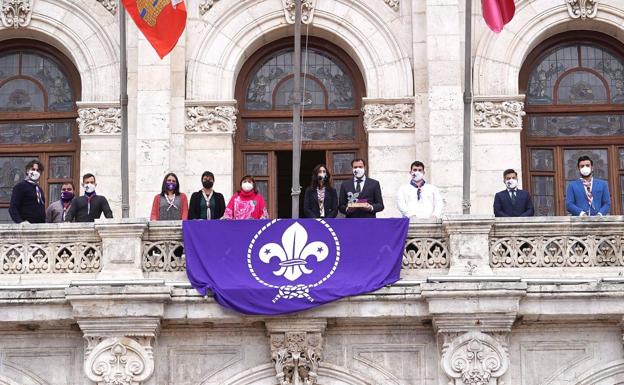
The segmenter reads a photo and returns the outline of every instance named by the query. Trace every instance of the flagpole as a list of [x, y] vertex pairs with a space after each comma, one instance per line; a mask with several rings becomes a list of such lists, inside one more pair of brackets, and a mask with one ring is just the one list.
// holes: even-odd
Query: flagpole
[[291, 193], [292, 199], [292, 218], [299, 218], [299, 199], [301, 191], [300, 181], [301, 143], [301, 87], [300, 83], [301, 65], [301, 0], [295, 0], [294, 48], [295, 49], [293, 62], [294, 66], [293, 105], [293, 138], [292, 183]]
[[471, 120], [473, 94], [472, 93], [472, 54], [471, 50], [472, 42], [472, 0], [465, 0], [465, 39], [464, 92], [463, 98], [464, 102], [464, 119], [463, 142], [463, 197], [462, 202], [463, 214], [470, 214], [471, 202]]
[[120, 43], [120, 96], [121, 118], [121, 176], [122, 198], [121, 207], [122, 205], [122, 218], [129, 218], [129, 178], [128, 155], [128, 106], [127, 83], [127, 70], [126, 47], [126, 20], [123, 2], [119, 1], [119, 5]]

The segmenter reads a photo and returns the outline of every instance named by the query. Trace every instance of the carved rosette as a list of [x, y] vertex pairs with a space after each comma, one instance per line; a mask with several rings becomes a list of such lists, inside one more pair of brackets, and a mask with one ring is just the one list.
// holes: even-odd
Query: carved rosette
[[125, 337], [114, 337], [101, 340], [97, 338], [88, 338], [87, 341], [89, 345], [97, 344], [86, 348], [89, 354], [85, 361], [84, 368], [86, 374], [89, 379], [99, 385], [139, 385], [153, 374], [154, 369], [153, 354], [151, 346], [145, 346], [133, 339]]
[[509, 357], [506, 345], [505, 335], [501, 335], [497, 338], [478, 331], [471, 331], [463, 334], [453, 333], [447, 334], [442, 351], [442, 366], [444, 371], [452, 380], [451, 384], [458, 385], [496, 385], [499, 379], [507, 370], [509, 366]]
[[217, 0], [199, 0], [199, 9], [200, 13], [202, 16], [208, 12], [212, 7]]
[[117, 10], [117, 4], [116, 0], [96, 0], [103, 6], [112, 14], [115, 15]]
[[[315, 6], [314, 4], [314, 0], [302, 0], [301, 6], [302, 24], [311, 24], [313, 19]], [[294, 24], [295, 20], [295, 0], [282, 0], [285, 15], [286, 19], [289, 24]]]
[[584, 20], [588, 18], [593, 18], [597, 15], [598, 9], [598, 0], [564, 0], [567, 6], [568, 11], [569, 15], [572, 19], [579, 19]]
[[276, 369], [276, 377], [278, 385], [291, 385], [298, 384], [313, 385], [317, 383], [318, 377], [318, 369], [321, 358], [321, 348], [322, 338], [320, 333], [312, 332], [285, 332], [271, 335], [271, 351], [272, 359]]
[[393, 10], [398, 11], [400, 7], [400, 0], [384, 0], [385, 3], [393, 9]]
[[7, 28], [12, 28], [16, 29], [22, 27], [26, 27], [30, 22], [32, 15], [33, 0], [2, 0], [2, 6], [0, 16], [3, 26]]
[[226, 133], [233, 134], [236, 129], [236, 115], [238, 112], [237, 108], [233, 106], [186, 106], [186, 117], [185, 128], [186, 132], [195, 133]]
[[363, 109], [364, 115], [364, 125], [367, 131], [382, 130], [412, 129], [415, 127], [414, 114], [414, 108], [413, 104], [399, 103], [397, 104], [371, 104], [365, 105]]
[[121, 110], [119, 107], [103, 106], [99, 107], [95, 106], [88, 106], [90, 107], [79, 108], [77, 121], [79, 129], [79, 133], [82, 135], [120, 134], [121, 132]]
[[479, 101], [474, 104], [475, 108], [474, 122], [474, 126], [478, 128], [522, 128], [522, 118], [525, 114], [524, 109], [524, 103], [520, 101]]

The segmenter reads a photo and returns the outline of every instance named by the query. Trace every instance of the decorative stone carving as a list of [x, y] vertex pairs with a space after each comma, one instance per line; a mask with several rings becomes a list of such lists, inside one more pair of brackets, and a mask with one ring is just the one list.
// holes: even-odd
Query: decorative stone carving
[[200, 13], [202, 16], [208, 12], [212, 7], [217, 0], [199, 0], [199, 9]]
[[525, 114], [524, 109], [524, 103], [520, 101], [483, 101], [475, 103], [475, 107], [474, 126], [480, 128], [499, 128], [503, 127], [514, 128], [521, 128], [522, 124], [522, 118]]
[[384, 0], [385, 3], [393, 9], [393, 10], [398, 11], [400, 7], [400, 0]]
[[509, 358], [507, 348], [497, 339], [489, 335], [476, 331], [471, 331], [461, 335], [453, 334], [447, 335], [442, 350], [442, 367], [444, 371], [452, 380], [451, 384], [460, 385], [496, 385], [499, 378], [507, 371], [509, 364]]
[[321, 359], [321, 348], [322, 338], [320, 333], [292, 332], [287, 332], [283, 334], [275, 334], [271, 335], [271, 356], [277, 372], [276, 378], [279, 385], [313, 385], [317, 383], [319, 363]]
[[23, 243], [7, 243], [0, 245], [0, 274], [32, 274], [55, 273], [93, 273], [101, 270], [101, 244], [88, 242], [52, 243], [45, 243], [25, 242]]
[[450, 259], [448, 254], [447, 243], [445, 239], [423, 238], [414, 238], [407, 240], [404, 250], [403, 256], [402, 269], [408, 270], [425, 269], [448, 268], [450, 264]]
[[115, 0], [96, 0], [103, 6], [112, 14], [115, 15], [117, 10], [117, 1]]
[[238, 111], [235, 106], [186, 106], [186, 117], [185, 128], [186, 132], [222, 133], [228, 133], [233, 134], [236, 129], [236, 115]]
[[396, 104], [368, 104], [363, 107], [364, 117], [364, 125], [367, 131], [378, 130], [414, 129], [415, 125], [413, 114], [414, 114], [414, 109], [413, 104], [400, 103]]
[[7, 28], [12, 28], [16, 29], [22, 27], [26, 27], [30, 22], [32, 15], [33, 0], [2, 0], [2, 7], [0, 17], [3, 26]]
[[593, 18], [597, 15], [598, 9], [598, 0], [565, 0], [570, 18], [584, 20], [588, 18]]
[[184, 250], [182, 242], [178, 241], [158, 241], [154, 242], [143, 242], [143, 257], [142, 259], [143, 271], [148, 272], [160, 272], [185, 271], [186, 266]]
[[[314, 12], [314, 0], [302, 0], [301, 6], [302, 24], [308, 24], [312, 23]], [[286, 19], [289, 24], [294, 24], [295, 20], [295, 0], [282, 0], [284, 10]]]
[[151, 346], [144, 346], [133, 339], [125, 337], [113, 337], [102, 340], [98, 343], [98, 338], [88, 338], [86, 343], [97, 344], [86, 349], [90, 352], [84, 364], [85, 373], [90, 380], [95, 382], [99, 385], [138, 385], [149, 378], [153, 373], [154, 369], [153, 354]]
[[79, 133], [83, 135], [121, 134], [121, 109], [118, 107], [104, 106], [100, 107], [90, 106], [91, 107], [79, 108], [77, 121], [79, 128]]

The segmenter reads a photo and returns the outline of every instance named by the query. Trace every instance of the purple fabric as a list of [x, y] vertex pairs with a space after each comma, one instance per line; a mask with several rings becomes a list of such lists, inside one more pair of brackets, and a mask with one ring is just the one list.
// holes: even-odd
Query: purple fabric
[[242, 313], [270, 315], [290, 313], [307, 309], [345, 297], [367, 293], [396, 282], [400, 277], [403, 250], [409, 222], [407, 218], [394, 219], [303, 219], [220, 221], [183, 221], [183, 232], [188, 278], [194, 288], [204, 296], [210, 290], [219, 304]]

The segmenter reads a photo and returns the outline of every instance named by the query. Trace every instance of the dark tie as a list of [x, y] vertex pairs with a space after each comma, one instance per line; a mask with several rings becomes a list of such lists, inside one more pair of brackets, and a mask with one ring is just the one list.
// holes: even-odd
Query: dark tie
[[511, 197], [512, 205], [514, 205], [515, 207], [516, 201], [516, 192], [515, 190], [511, 190]]
[[361, 178], [357, 178], [356, 181], [356, 190], [354, 190], [358, 193], [362, 192], [361, 191], [361, 184], [362, 180]]

